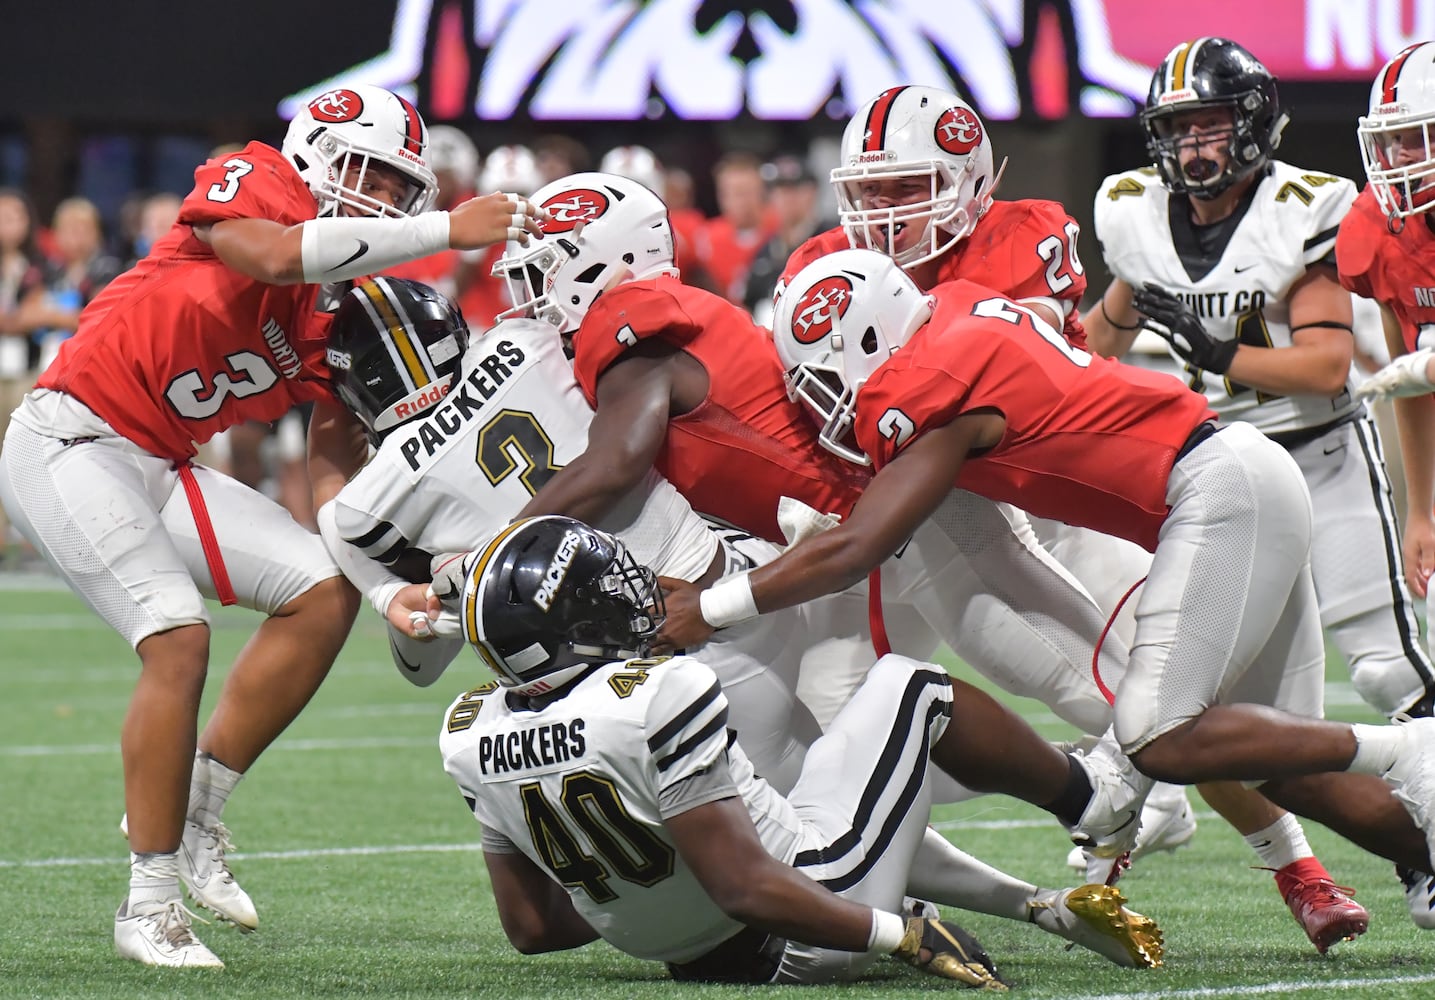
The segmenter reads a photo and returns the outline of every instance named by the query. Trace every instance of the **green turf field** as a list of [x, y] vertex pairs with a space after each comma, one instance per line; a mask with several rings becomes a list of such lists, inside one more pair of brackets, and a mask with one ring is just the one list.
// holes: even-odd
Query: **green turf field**
[[[662, 968], [628, 959], [599, 943], [565, 955], [525, 958], [510, 950], [498, 926], [471, 817], [441, 767], [435, 742], [439, 717], [453, 695], [481, 679], [476, 660], [462, 659], [434, 689], [418, 690], [401, 680], [391, 665], [376, 621], [368, 611], [318, 698], [241, 783], [225, 814], [238, 848], [231, 865], [261, 911], [261, 931], [248, 937], [227, 926], [198, 927], [201, 937], [228, 963], [226, 970], [152, 970], [114, 957], [111, 920], [127, 886], [126, 847], [116, 828], [123, 805], [117, 734], [138, 666], [129, 649], [68, 594], [33, 578], [0, 577], [0, 922], [0, 997], [458, 997], [629, 998], [749, 995], [750, 989], [678, 986], [665, 979]], [[1347, 997], [1435, 997], [1435, 939], [1411, 925], [1392, 868], [1312, 827], [1309, 837], [1338, 880], [1354, 885], [1373, 916], [1370, 933], [1320, 959], [1290, 919], [1267, 873], [1250, 870], [1255, 856], [1198, 801], [1199, 834], [1189, 847], [1145, 860], [1121, 882], [1134, 907], [1161, 920], [1167, 941], [1167, 966], [1155, 971], [1122, 970], [1025, 925], [972, 915], [961, 921], [983, 941], [1020, 997], [1313, 997], [1339, 990]], [[991, 798], [939, 811], [938, 826], [959, 845], [1001, 867], [1047, 886], [1072, 884], [1063, 831], [1035, 808]], [[886, 965], [879, 977], [837, 989], [847, 995], [897, 997], [945, 989], [941, 982]], [[257, 620], [250, 612], [217, 611], [210, 703], [228, 662]], [[1335, 665], [1328, 697], [1331, 717], [1374, 722]], [[1039, 709], [1031, 719], [1053, 739], [1071, 734]]]

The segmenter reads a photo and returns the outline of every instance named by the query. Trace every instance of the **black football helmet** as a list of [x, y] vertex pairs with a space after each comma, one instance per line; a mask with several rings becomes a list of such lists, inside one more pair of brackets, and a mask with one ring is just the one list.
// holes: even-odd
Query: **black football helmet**
[[445, 397], [458, 378], [461, 359], [469, 340], [469, 330], [460, 312], [448, 298], [427, 285], [405, 279], [376, 277], [358, 283], [343, 299], [333, 321], [326, 356], [337, 396], [362, 422], [375, 445], [394, 428], [425, 413]]
[[519, 520], [503, 528], [492, 540], [466, 557], [460, 609], [465, 636], [505, 687], [521, 695], [537, 695], [558, 689], [591, 667], [641, 655], [663, 622], [664, 606], [654, 571], [636, 563], [619, 540], [570, 517], [548, 516]]
[[[1147, 137], [1147, 147], [1168, 190], [1203, 199], [1215, 198], [1240, 179], [1265, 168], [1289, 119], [1280, 109], [1275, 78], [1247, 49], [1227, 39], [1207, 37], [1177, 44], [1156, 69], [1140, 120]], [[1191, 169], [1182, 170], [1177, 149], [1183, 138], [1173, 127], [1174, 116], [1194, 109], [1214, 106], [1232, 108], [1234, 125], [1224, 169], [1201, 169], [1211, 161], [1197, 160]]]

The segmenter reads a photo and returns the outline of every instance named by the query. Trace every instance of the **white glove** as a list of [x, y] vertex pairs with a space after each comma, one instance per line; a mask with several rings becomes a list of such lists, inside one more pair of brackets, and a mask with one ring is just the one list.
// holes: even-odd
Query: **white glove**
[[440, 600], [447, 610], [456, 610], [468, 575], [470, 553], [466, 552], [438, 554], [432, 557], [430, 569], [432, 582], [429, 591]]
[[1397, 358], [1373, 375], [1355, 390], [1356, 399], [1367, 400], [1417, 396], [1435, 392], [1435, 383], [1430, 380], [1429, 364], [1435, 356], [1435, 350], [1427, 348]]

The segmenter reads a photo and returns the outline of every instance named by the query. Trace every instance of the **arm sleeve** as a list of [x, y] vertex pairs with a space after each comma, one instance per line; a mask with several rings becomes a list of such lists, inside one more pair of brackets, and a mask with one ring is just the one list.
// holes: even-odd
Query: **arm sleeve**
[[322, 505], [316, 516], [320, 533], [331, 555], [350, 582], [365, 595], [380, 616], [386, 616], [389, 603], [407, 582], [343, 537], [337, 523], [337, 512], [340, 502], [339, 497]]

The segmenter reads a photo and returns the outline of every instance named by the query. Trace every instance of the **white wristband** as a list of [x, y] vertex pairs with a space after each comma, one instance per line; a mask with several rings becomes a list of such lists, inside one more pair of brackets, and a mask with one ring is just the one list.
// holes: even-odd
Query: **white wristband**
[[705, 621], [715, 628], [722, 628], [759, 616], [753, 595], [748, 573], [744, 572], [721, 580], [700, 594], [700, 611]]
[[401, 579], [385, 583], [369, 591], [367, 596], [371, 604], [381, 617], [386, 618], [388, 610], [395, 597], [407, 584]]
[[906, 922], [902, 916], [889, 912], [873, 909], [872, 914], [872, 927], [867, 950], [885, 955], [894, 952], [901, 943], [905, 934]]
[[450, 225], [449, 212], [439, 211], [403, 218], [348, 217], [316, 219], [303, 222], [301, 240], [301, 264], [304, 281], [308, 283], [332, 282], [351, 279], [377, 273], [387, 268], [449, 249]]

